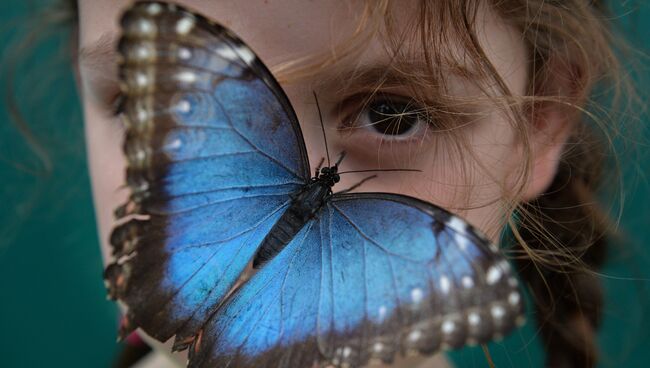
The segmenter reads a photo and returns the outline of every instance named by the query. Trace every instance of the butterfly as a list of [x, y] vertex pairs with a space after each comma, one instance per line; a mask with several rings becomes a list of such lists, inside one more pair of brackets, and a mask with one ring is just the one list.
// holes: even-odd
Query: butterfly
[[119, 300], [128, 308], [121, 327], [122, 336], [138, 327], [162, 342], [174, 337], [174, 350], [189, 349], [189, 367], [359, 367], [373, 361], [392, 362], [396, 355], [417, 352], [427, 354], [502, 337], [521, 321], [523, 310], [519, 285], [507, 261], [482, 233], [462, 219], [433, 204], [403, 195], [386, 193], [332, 192], [339, 177], [339, 162], [316, 170], [312, 177], [301, 128], [287, 96], [256, 54], [228, 29], [182, 6], [162, 2], [138, 1], [122, 15], [121, 24], [119, 80], [124, 97], [122, 113], [126, 128], [123, 150], [128, 162], [126, 177], [131, 196], [116, 212], [120, 222], [109, 237], [115, 259], [103, 272], [110, 298]]

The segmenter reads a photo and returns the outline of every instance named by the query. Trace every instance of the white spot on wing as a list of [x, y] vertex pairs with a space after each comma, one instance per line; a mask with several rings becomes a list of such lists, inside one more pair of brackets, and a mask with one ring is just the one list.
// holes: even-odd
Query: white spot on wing
[[466, 275], [467, 276], [463, 276], [461, 280], [463, 287], [467, 288], [468, 289], [473, 287], [474, 286], [474, 282], [472, 278], [471, 277]]
[[143, 161], [145, 159], [146, 155], [145, 151], [143, 150], [137, 150], [135, 156], [138, 161]]
[[419, 288], [415, 288], [411, 290], [411, 298], [414, 303], [420, 303], [423, 298], [423, 293], [421, 289]]
[[146, 87], [149, 83], [149, 79], [147, 75], [141, 72], [140, 72], [135, 75], [135, 81], [137, 86], [143, 88], [141, 87]]
[[509, 272], [511, 269], [510, 263], [506, 260], [504, 259], [500, 261], [499, 264], [500, 267], [507, 272]]
[[416, 342], [421, 338], [422, 334], [421, 330], [417, 329], [410, 332], [407, 338], [410, 342]]
[[175, 139], [167, 144], [166, 144], [165, 148], [168, 150], [178, 150], [182, 145], [182, 141], [178, 138]]
[[345, 358], [349, 357], [351, 355], [352, 349], [349, 347], [347, 346], [343, 348], [342, 355]]
[[378, 313], [379, 313], [379, 317], [380, 321], [383, 321], [386, 316], [387, 312], [387, 309], [384, 305], [380, 306]]
[[230, 47], [226, 45], [221, 45], [215, 49], [216, 53], [223, 58], [230, 61], [235, 61], [239, 59], [239, 57], [237, 53]]
[[503, 318], [505, 314], [505, 310], [502, 306], [498, 305], [493, 305], [491, 308], [491, 313], [492, 317], [496, 320], [499, 320]]
[[469, 244], [469, 241], [467, 237], [463, 234], [455, 233], [454, 235], [454, 239], [459, 248], [463, 251], [467, 251], [466, 250]]
[[138, 20], [135, 27], [138, 34], [143, 35], [151, 35], [156, 32], [155, 31], [156, 27], [152, 21], [148, 19], [143, 18]]
[[178, 57], [182, 60], [186, 60], [190, 59], [192, 55], [191, 51], [187, 48], [186, 47], [182, 47], [178, 49]]
[[148, 113], [146, 109], [139, 107], [136, 111], [136, 116], [138, 120], [138, 122], [144, 123], [148, 118]]
[[513, 276], [511, 276], [508, 280], [509, 287], [510, 286], [514, 288], [518, 285], [518, 283], [517, 279]]
[[468, 323], [472, 326], [477, 326], [480, 324], [481, 320], [481, 318], [479, 314], [475, 312], [472, 312], [468, 314]]
[[379, 342], [375, 342], [377, 343], [374, 343], [372, 348], [374, 352], [379, 353], [383, 351], [384, 347], [383, 343]]
[[176, 104], [175, 109], [176, 111], [182, 113], [188, 113], [191, 109], [191, 105], [189, 101], [185, 100], [181, 100]]
[[197, 79], [197, 74], [191, 71], [183, 71], [176, 74], [176, 77], [178, 81], [186, 83], [194, 83]]
[[459, 218], [455, 216], [451, 216], [446, 225], [448, 226], [457, 232], [461, 234], [466, 234], [466, 223], [462, 220]]
[[136, 48], [136, 58], [140, 60], [145, 60], [151, 58], [152, 55], [151, 48], [144, 45], [141, 45]]
[[447, 276], [442, 276], [440, 279], [440, 287], [443, 294], [448, 294], [451, 287], [449, 279]]
[[159, 14], [162, 10], [161, 4], [153, 3], [147, 6], [146, 10], [148, 14], [154, 16]]
[[237, 51], [242, 59], [245, 63], [250, 64], [255, 58], [255, 56], [251, 50], [247, 47], [242, 45], [237, 48]]
[[499, 281], [502, 275], [502, 272], [500, 268], [499, 268], [495, 265], [494, 265], [489, 268], [487, 273], [486, 280], [489, 285], [493, 285]]
[[514, 291], [510, 293], [508, 297], [508, 302], [513, 306], [517, 306], [520, 302], [520, 296], [518, 292]]
[[195, 24], [195, 19], [190, 16], [186, 16], [182, 18], [176, 23], [175, 29], [178, 34], [185, 35], [189, 33], [193, 28]]
[[456, 327], [454, 321], [450, 320], [445, 320], [442, 324], [441, 329], [443, 333], [448, 335], [454, 332], [454, 331]]

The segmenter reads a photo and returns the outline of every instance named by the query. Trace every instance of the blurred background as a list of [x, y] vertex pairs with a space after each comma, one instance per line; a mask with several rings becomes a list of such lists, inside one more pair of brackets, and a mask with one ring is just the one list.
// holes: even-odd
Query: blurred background
[[[46, 20], [41, 13], [51, 1], [1, 0], [0, 5], [0, 89], [3, 98], [0, 102], [0, 367], [110, 367], [114, 356], [123, 347], [116, 343], [117, 310], [113, 302], [106, 301], [102, 278], [102, 269], [86, 163], [81, 112], [70, 57], [69, 40], [73, 36], [65, 23], [56, 28], [47, 22], [62, 23], [65, 15], [50, 11]], [[643, 134], [632, 138], [644, 143], [638, 149], [641, 156], [624, 162], [625, 204], [620, 225], [627, 237], [625, 242], [611, 246], [610, 260], [603, 272], [606, 295], [603, 326], [599, 338], [602, 354], [601, 367], [647, 367], [650, 363], [650, 281], [650, 184], [647, 176], [650, 169], [650, 155], [647, 144], [650, 140], [650, 118], [642, 111], [633, 111], [629, 118], [641, 120]], [[497, 367], [516, 367], [539, 366], [543, 360], [532, 317], [522, 330], [502, 342], [489, 344]], [[614, 4], [614, 20], [630, 43], [640, 53], [650, 52], [650, 5], [646, 0], [618, 2]], [[458, 367], [485, 367], [487, 364], [481, 348], [468, 348], [449, 354]], [[630, 70], [643, 96], [650, 92], [648, 63], [632, 54]], [[628, 149], [624, 143], [617, 142], [622, 152]], [[25, 120], [17, 120], [17, 108]]]

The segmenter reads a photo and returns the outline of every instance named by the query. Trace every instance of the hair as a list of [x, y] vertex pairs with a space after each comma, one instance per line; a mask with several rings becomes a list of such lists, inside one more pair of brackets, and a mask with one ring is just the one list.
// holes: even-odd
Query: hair
[[[554, 367], [594, 367], [599, 359], [595, 335], [601, 320], [603, 300], [602, 286], [597, 275], [607, 256], [607, 242], [614, 236], [615, 220], [610, 219], [599, 196], [605, 188], [613, 192], [619, 178], [616, 162], [613, 170], [605, 170], [613, 147], [611, 142], [623, 129], [612, 113], [619, 110], [619, 95], [634, 96], [633, 88], [622, 72], [614, 47], [622, 42], [614, 37], [603, 4], [594, 0], [458, 0], [436, 1], [419, 0], [414, 21], [405, 29], [398, 29], [392, 0], [366, 1], [354, 33], [347, 39], [321, 54], [309, 55], [275, 66], [273, 71], [280, 81], [291, 81], [308, 77], [324, 69], [335, 68], [340, 61], [357, 57], [371, 37], [381, 36], [393, 59], [392, 68], [402, 73], [404, 82], [425, 112], [435, 120], [438, 132], [452, 136], [446, 155], [456, 154], [469, 181], [476, 168], [490, 179], [490, 168], [475, 166], [479, 161], [458, 127], [478, 116], [460, 111], [473, 101], [449, 94], [444, 76], [451, 69], [478, 84], [487, 99], [503, 109], [521, 144], [526, 160], [516, 173], [518, 186], [511, 188], [500, 182], [503, 195], [500, 202], [506, 215], [498, 225], [509, 229], [515, 239], [507, 252], [514, 258], [518, 271], [531, 293], [543, 344], [547, 352], [546, 365]], [[511, 91], [488, 58], [478, 39], [476, 28], [481, 7], [486, 4], [505, 22], [520, 32], [528, 51], [530, 78], [526, 93], [520, 96]], [[522, 196], [532, 168], [532, 151], [530, 138], [536, 116], [550, 106], [565, 111], [572, 128], [555, 177], [543, 194], [534, 200], [522, 201]], [[570, 80], [571, 90], [557, 92], [547, 86], [559, 66]], [[74, 24], [77, 20], [76, 0], [59, 0], [58, 8], [70, 15], [67, 19]], [[401, 60], [415, 58], [423, 61], [421, 72], [415, 74], [402, 69]], [[369, 81], [369, 89], [381, 87], [390, 88], [389, 80]], [[451, 48], [459, 43], [466, 66], [457, 65], [458, 51]], [[594, 93], [602, 86], [603, 94], [598, 96]], [[611, 100], [609, 107], [599, 100]], [[465, 198], [465, 205], [470, 206], [469, 198]], [[342, 89], [350, 87], [345, 83], [341, 83]]]
[[[454, 145], [450, 151], [465, 165], [464, 172], [470, 173], [472, 164], [478, 162], [457, 121], [464, 117], [459, 108], [471, 101], [448, 94], [444, 76], [452, 68], [467, 79], [476, 81], [488, 99], [504, 109], [522, 145], [526, 160], [520, 168], [518, 186], [509, 189], [502, 183], [503, 207], [506, 214], [501, 227], [507, 226], [515, 240], [510, 249], [519, 273], [532, 295], [543, 346], [547, 352], [546, 367], [594, 367], [598, 360], [596, 333], [602, 316], [603, 292], [598, 273], [606, 258], [608, 240], [615, 236], [616, 221], [609, 218], [598, 195], [614, 193], [621, 180], [616, 153], [611, 164], [606, 159], [614, 149], [612, 142], [623, 129], [623, 120], [616, 120], [613, 113], [620, 108], [620, 96], [625, 95], [632, 102], [636, 95], [632, 84], [622, 72], [615, 47], [626, 45], [613, 35], [603, 4], [598, 1], [580, 0], [553, 1], [541, 0], [490, 0], [418, 1], [417, 20], [402, 33], [395, 28], [391, 0], [368, 1], [355, 34], [332, 51], [291, 61], [276, 68], [280, 78], [288, 80], [305, 77], [319, 70], [335, 67], [337, 60], [357, 57], [367, 40], [377, 34], [382, 36], [394, 61], [391, 66], [400, 72], [400, 59], [424, 58], [422, 75], [404, 74], [404, 79], [419, 102], [437, 122], [436, 134], [450, 134]], [[503, 21], [519, 30], [528, 51], [530, 78], [526, 95], [517, 95], [510, 91], [479, 43], [476, 28], [479, 10], [487, 2]], [[565, 113], [572, 130], [553, 181], [543, 194], [532, 200], [522, 202], [522, 195], [531, 173], [532, 153], [530, 138], [536, 116], [549, 107], [560, 109]], [[571, 88], [567, 91], [554, 91], [549, 85], [559, 67]], [[459, 43], [463, 48], [462, 59], [469, 64], [460, 70], [456, 60], [458, 53], [451, 48]], [[413, 50], [405, 50], [405, 40], [412, 40]], [[598, 87], [608, 92], [606, 97], [596, 95]], [[481, 167], [484, 177], [490, 177], [489, 168]], [[371, 89], [379, 89], [384, 81], [379, 80]], [[608, 98], [611, 104], [607, 107], [600, 101]], [[490, 92], [493, 85], [498, 93]], [[467, 196], [464, 203], [471, 205]]]

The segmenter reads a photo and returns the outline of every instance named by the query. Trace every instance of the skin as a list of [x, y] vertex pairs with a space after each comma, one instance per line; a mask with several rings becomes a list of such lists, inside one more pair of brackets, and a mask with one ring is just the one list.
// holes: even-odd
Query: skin
[[[440, 152], [447, 147], [431, 129], [418, 129], [410, 139], [383, 135], [367, 125], [369, 116], [362, 106], [351, 104], [362, 116], [353, 129], [341, 130], [346, 120], [337, 108], [346, 98], [335, 87], [322, 82], [333, 79], [330, 70], [309, 78], [282, 84], [300, 121], [312, 168], [325, 154], [322, 133], [312, 93], [316, 85], [332, 159], [341, 151], [348, 152], [340, 170], [353, 170], [396, 167], [418, 169], [422, 172], [381, 173], [379, 178], [366, 182], [359, 190], [402, 193], [425, 200], [456, 212], [496, 241], [505, 215], [501, 206], [504, 193], [498, 182], [506, 183], [506, 189], [514, 186], [513, 172], [523, 164], [523, 156], [514, 132], [501, 111], [485, 102], [480, 106], [481, 116], [463, 129], [478, 157], [493, 177], [488, 179], [481, 171], [472, 172], [475, 182], [468, 186], [458, 164]], [[111, 211], [127, 199], [127, 190], [123, 190], [125, 161], [121, 152], [122, 132], [119, 119], [111, 114], [111, 100], [118, 91], [114, 49], [118, 30], [117, 21], [127, 1], [117, 0], [79, 0], [80, 22], [79, 45], [79, 74], [85, 114], [86, 134], [95, 205], [104, 259], [110, 261], [108, 239], [114, 220]], [[230, 28], [246, 42], [271, 69], [283, 62], [322, 51], [350, 37], [357, 23], [353, 21], [359, 12], [358, 1], [352, 1], [343, 6], [337, 1], [308, 2], [300, 0], [288, 0], [277, 3], [266, 0], [225, 1], [185, 0], [178, 2], [198, 11]], [[518, 31], [509, 27], [488, 8], [483, 7], [477, 23], [479, 39], [488, 56], [513, 93], [523, 95], [530, 77], [525, 46], [518, 36]], [[567, 120], [560, 111], [547, 109], [530, 122], [536, 126], [531, 137], [534, 167], [525, 188], [523, 200], [536, 197], [547, 187], [555, 173], [562, 146], [569, 132]], [[337, 65], [336, 73], [388, 62], [388, 58], [379, 39], [373, 39], [356, 64]], [[452, 94], [468, 97], [480, 95], [477, 87], [451, 74], [449, 83]], [[422, 363], [422, 357], [400, 362], [395, 366], [413, 367], [416, 363], [429, 367], [443, 367], [449, 365], [440, 353]], [[368, 174], [344, 174], [334, 191], [345, 189], [365, 178]], [[460, 209], [460, 198], [468, 198], [470, 209]], [[406, 92], [398, 88], [390, 92], [407, 98]], [[409, 10], [406, 6], [402, 10], [407, 20]], [[170, 349], [157, 344], [158, 348], [165, 352]], [[185, 358], [177, 354], [178, 360], [184, 362]]]

